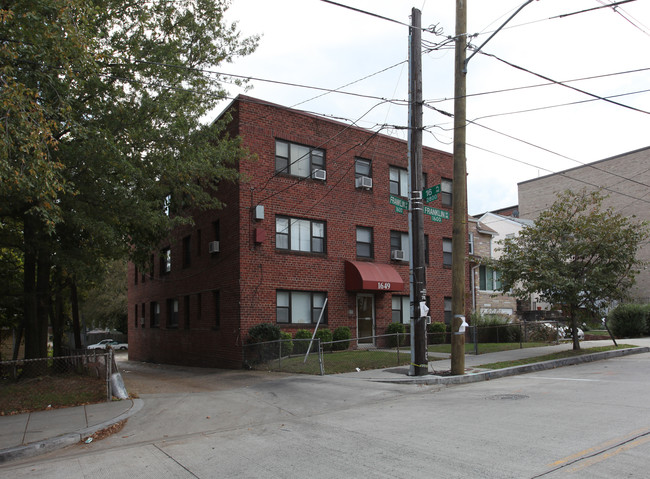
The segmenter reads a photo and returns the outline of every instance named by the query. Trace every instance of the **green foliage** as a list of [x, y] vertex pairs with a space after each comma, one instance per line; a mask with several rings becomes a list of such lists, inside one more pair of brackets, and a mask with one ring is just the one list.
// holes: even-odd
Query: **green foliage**
[[390, 323], [386, 329], [386, 335], [396, 335], [387, 337], [387, 344], [389, 348], [395, 347], [398, 345], [403, 346], [406, 342], [405, 326], [401, 323]]
[[[582, 191], [578, 193], [568, 191], [559, 195], [557, 200], [549, 209], [542, 212], [533, 225], [523, 229], [517, 237], [505, 239], [501, 244], [502, 254], [498, 259], [483, 262], [501, 273], [502, 285], [501, 291], [523, 300], [537, 292], [543, 301], [559, 305], [567, 313], [572, 324], [577, 326], [577, 315], [581, 308], [597, 315], [601, 306], [624, 298], [635, 280], [636, 269], [639, 264], [636, 255], [639, 246], [648, 236], [647, 224], [637, 222], [602, 206], [604, 197], [599, 193]], [[579, 349], [579, 342], [574, 338], [574, 349]]]
[[433, 322], [428, 324], [426, 329], [427, 331], [428, 344], [441, 344], [445, 343], [447, 326], [444, 322]]
[[275, 341], [281, 339], [281, 330], [279, 326], [275, 324], [269, 323], [261, 323], [254, 326], [249, 330], [248, 335], [248, 343], [258, 343], [270, 341]]
[[[26, 1], [9, 0], [0, 7], [3, 41], [0, 51], [0, 104], [4, 107], [0, 131], [0, 235], [10, 220], [21, 224], [25, 243], [13, 246], [23, 258], [25, 278], [43, 277], [45, 269], [59, 268], [63, 279], [76, 278], [77, 285], [94, 279], [107, 261], [129, 256], [146, 272], [151, 252], [156, 250], [174, 226], [191, 223], [190, 211], [221, 206], [214, 194], [220, 182], [239, 178], [233, 164], [248, 157], [239, 139], [227, 136], [227, 114], [219, 121], [207, 124], [205, 118], [227, 94], [218, 75], [211, 73], [219, 64], [253, 52], [259, 38], [244, 38], [225, 18], [228, 0], [190, 0], [179, 2], [146, 2], [59, 0]], [[39, 311], [37, 298], [51, 293], [49, 286], [29, 281], [24, 285], [26, 357], [30, 358], [46, 347], [47, 311]], [[166, 212], [162, 203], [171, 195], [172, 211]]]
[[309, 341], [305, 340], [311, 340], [313, 333], [312, 331], [304, 329], [300, 329], [294, 334], [294, 339], [299, 340], [294, 343], [294, 352], [297, 354], [305, 354], [309, 347]]
[[282, 352], [282, 356], [289, 356], [292, 354], [294, 346], [293, 342], [291, 341], [292, 337], [290, 333], [282, 331], [281, 334], [280, 339], [283, 340], [281, 348]]
[[318, 329], [316, 333], [315, 338], [320, 339], [320, 343], [323, 347], [323, 351], [332, 351], [332, 345], [331, 343], [333, 339], [333, 335], [330, 329]]
[[648, 322], [650, 319], [650, 308], [648, 305], [634, 304], [621, 304], [609, 313], [608, 318], [608, 325], [615, 337], [623, 338], [626, 337], [639, 337], [648, 332]]
[[333, 333], [332, 339], [335, 343], [332, 345], [332, 349], [336, 351], [340, 351], [348, 349], [350, 344], [351, 335], [351, 331], [349, 327], [345, 326], [340, 326], [335, 329]]

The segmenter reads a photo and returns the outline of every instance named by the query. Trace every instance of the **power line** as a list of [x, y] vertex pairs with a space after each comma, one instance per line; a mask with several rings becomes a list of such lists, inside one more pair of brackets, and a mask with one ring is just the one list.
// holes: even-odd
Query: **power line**
[[533, 75], [558, 85], [592, 97], [627, 109], [650, 115], [650, 112], [614, 101], [606, 98], [566, 84], [552, 79], [539, 73], [536, 73], [526, 68], [516, 65], [501, 58], [493, 54], [491, 54], [481, 51], [480, 53], [486, 56], [491, 57], [513, 68]]

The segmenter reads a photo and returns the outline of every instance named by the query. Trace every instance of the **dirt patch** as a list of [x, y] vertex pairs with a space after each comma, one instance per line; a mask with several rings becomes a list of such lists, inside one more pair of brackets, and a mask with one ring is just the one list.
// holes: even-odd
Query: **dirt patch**
[[210, 368], [202, 368], [128, 361], [127, 353], [116, 354], [116, 361], [129, 395], [158, 394], [189, 393], [216, 391], [247, 387], [262, 382], [275, 380], [286, 376], [286, 374], [263, 371], [233, 370]]
[[10, 415], [28, 412], [89, 404], [106, 400], [106, 383], [103, 379], [86, 376], [74, 375], [57, 375], [23, 379], [16, 381], [8, 381], [0, 387], [0, 415]]

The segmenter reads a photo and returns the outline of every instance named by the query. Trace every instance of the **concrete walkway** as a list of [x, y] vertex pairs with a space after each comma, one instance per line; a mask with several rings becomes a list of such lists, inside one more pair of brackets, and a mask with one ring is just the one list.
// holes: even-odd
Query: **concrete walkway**
[[[111, 426], [137, 413], [143, 406], [143, 399], [129, 399], [75, 407], [57, 409], [0, 417], [0, 464], [16, 459], [29, 457], [74, 444], [87, 439], [95, 433]], [[622, 343], [640, 346], [637, 348], [612, 351], [497, 370], [486, 370], [475, 366], [500, 361], [507, 361], [539, 356], [571, 349], [572, 345], [568, 343], [537, 348], [526, 348], [479, 355], [465, 355], [466, 374], [462, 376], [448, 376], [441, 374], [451, 369], [451, 361], [449, 356], [429, 361], [429, 375], [414, 377], [408, 376], [408, 367], [400, 367], [340, 374], [336, 377], [352, 380], [400, 383], [437, 384], [463, 384], [558, 367], [577, 363], [617, 357], [628, 354], [650, 352], [650, 338], [642, 338], [618, 341]], [[585, 348], [612, 344], [611, 341], [585, 341], [580, 344]]]

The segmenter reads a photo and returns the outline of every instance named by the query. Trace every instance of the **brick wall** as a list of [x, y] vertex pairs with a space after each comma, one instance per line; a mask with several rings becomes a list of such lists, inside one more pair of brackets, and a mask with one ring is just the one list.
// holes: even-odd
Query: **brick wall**
[[[153, 279], [135, 282], [135, 267], [129, 268], [129, 325], [130, 357], [139, 360], [212, 366], [237, 366], [241, 359], [241, 345], [251, 327], [261, 322], [276, 323], [276, 291], [281, 290], [327, 292], [327, 327], [348, 326], [356, 334], [356, 293], [345, 290], [344, 260], [356, 261], [356, 226], [373, 227], [374, 262], [389, 264], [397, 270], [407, 286], [400, 294], [408, 295], [408, 263], [390, 260], [390, 230], [408, 233], [408, 214], [397, 214], [389, 202], [389, 166], [407, 168], [407, 146], [403, 141], [241, 96], [233, 105], [235, 110], [232, 131], [242, 136], [244, 145], [257, 159], [239, 164], [243, 179], [239, 185], [223, 185], [220, 194], [226, 204], [224, 210], [197, 213], [195, 227], [179, 229], [171, 242], [172, 258], [178, 258], [170, 274], [160, 276], [157, 261]], [[431, 316], [434, 321], [443, 321], [445, 297], [451, 297], [451, 269], [443, 267], [442, 240], [452, 236], [452, 219], [436, 223], [425, 215], [425, 230], [429, 246], [429, 265], [427, 269], [427, 289], [431, 302]], [[275, 139], [292, 142], [325, 150], [326, 182], [275, 174]], [[275, 215], [325, 222], [326, 226], [326, 254], [290, 252], [276, 249]], [[440, 183], [441, 178], [452, 179], [452, 155], [425, 147], [423, 154], [423, 167], [429, 186]], [[391, 321], [391, 292], [373, 292], [375, 299], [376, 334], [382, 334]], [[369, 190], [355, 188], [355, 156], [372, 161], [373, 188]], [[179, 328], [166, 327], [168, 298], [179, 298]], [[180, 268], [182, 238], [191, 234], [192, 262], [189, 268]], [[213, 240], [213, 222], [219, 219], [221, 252], [211, 255], [207, 254], [207, 243]], [[160, 326], [152, 329], [149, 324], [150, 301], [159, 301], [161, 308]], [[220, 291], [220, 328], [214, 327], [213, 291]], [[254, 220], [252, 210], [258, 205], [264, 206], [264, 220]], [[135, 307], [141, 308], [143, 303], [145, 307], [145, 328], [140, 326]], [[313, 329], [312, 325], [281, 325], [282, 329], [292, 333], [301, 328]], [[186, 295], [189, 299], [189, 324], [185, 324]], [[202, 244], [200, 257], [196, 248], [199, 231]], [[472, 307], [467, 274], [467, 306]], [[439, 198], [429, 206], [444, 209]]]

